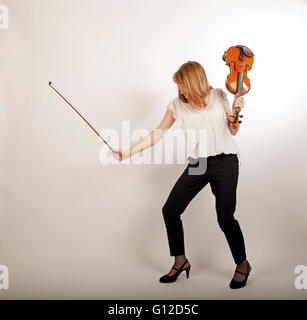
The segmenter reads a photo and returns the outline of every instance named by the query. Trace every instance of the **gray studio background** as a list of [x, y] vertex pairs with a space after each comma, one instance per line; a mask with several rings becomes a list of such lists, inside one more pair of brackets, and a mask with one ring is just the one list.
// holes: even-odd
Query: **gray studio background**
[[[90, 1], [80, 0], [4, 0], [0, 2], [9, 8], [9, 28], [0, 32], [0, 264], [9, 267], [9, 290], [0, 290], [0, 299], [307, 299], [307, 289], [295, 289], [295, 266], [307, 265], [306, 248], [306, 106], [307, 96], [305, 75], [307, 70], [304, 54], [306, 50], [307, 1], [261, 1], [145, 0]], [[131, 121], [131, 130], [142, 128], [151, 130], [159, 124], [169, 103], [177, 94], [177, 89], [171, 77], [181, 64], [193, 59], [204, 65], [211, 86], [224, 88], [229, 69], [221, 58], [226, 48], [238, 44], [246, 45], [255, 52], [254, 66], [247, 76], [251, 79], [251, 89], [245, 98], [244, 116], [240, 131], [235, 137], [241, 149], [241, 161], [236, 215], [244, 233], [248, 257], [253, 269], [246, 288], [235, 291], [228, 288], [235, 266], [225, 238], [217, 223], [213, 195], [208, 184], [191, 202], [182, 217], [184, 223], [186, 254], [192, 266], [189, 280], [182, 276], [174, 284], [160, 284], [158, 278], [168, 272], [172, 264], [161, 209], [172, 187], [184, 169], [186, 164], [102, 165], [98, 158], [102, 143], [78, 116], [48, 85], [49, 80], [69, 98], [84, 116], [98, 129], [113, 128], [121, 132], [122, 121]]]

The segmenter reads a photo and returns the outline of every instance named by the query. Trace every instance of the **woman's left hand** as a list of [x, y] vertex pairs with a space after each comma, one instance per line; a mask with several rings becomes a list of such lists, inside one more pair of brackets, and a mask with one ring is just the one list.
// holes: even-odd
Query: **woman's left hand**
[[243, 95], [242, 94], [239, 98], [237, 93], [234, 98], [233, 104], [232, 107], [234, 115], [236, 111], [236, 107], [239, 107], [241, 112], [244, 107], [244, 103], [245, 104]]

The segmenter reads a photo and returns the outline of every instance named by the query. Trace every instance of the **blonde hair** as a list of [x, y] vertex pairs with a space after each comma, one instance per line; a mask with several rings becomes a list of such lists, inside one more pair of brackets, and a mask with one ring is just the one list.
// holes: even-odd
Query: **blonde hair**
[[[210, 94], [210, 89], [214, 89], [208, 82], [205, 70], [200, 63], [193, 61], [187, 61], [186, 63], [182, 64], [178, 70], [173, 75], [172, 79], [178, 86], [181, 85], [186, 89], [190, 102], [191, 102], [198, 106], [207, 107], [204, 103], [206, 96]], [[179, 86], [178, 89], [178, 96], [181, 101], [188, 104], [188, 101], [183, 94], [180, 93]]]

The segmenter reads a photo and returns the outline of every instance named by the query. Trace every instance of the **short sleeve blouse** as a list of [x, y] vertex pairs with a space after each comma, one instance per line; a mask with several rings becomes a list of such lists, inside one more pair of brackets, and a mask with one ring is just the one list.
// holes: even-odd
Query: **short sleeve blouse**
[[[221, 153], [230, 154], [228, 153], [239, 154], [240, 150], [234, 138], [229, 129], [227, 120], [226, 111], [230, 109], [230, 104], [225, 91], [221, 88], [212, 88], [210, 98], [208, 103], [204, 110], [196, 109], [192, 107], [187, 103], [183, 102], [177, 97], [170, 101], [166, 108], [168, 110], [172, 110], [174, 118], [178, 121], [178, 127], [184, 131], [188, 151], [188, 155], [194, 158], [213, 156]], [[191, 129], [194, 129], [196, 140], [194, 140], [193, 147], [189, 146], [187, 131]], [[203, 147], [206, 140], [208, 145], [204, 148], [200, 148], [200, 144]], [[206, 132], [205, 136], [201, 136]], [[205, 129], [203, 131], [198, 129]]]

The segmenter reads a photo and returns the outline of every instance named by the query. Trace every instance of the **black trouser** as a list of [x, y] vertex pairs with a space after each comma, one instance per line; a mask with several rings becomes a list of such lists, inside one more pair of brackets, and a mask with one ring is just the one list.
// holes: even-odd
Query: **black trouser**
[[234, 217], [234, 213], [236, 208], [236, 192], [239, 170], [238, 158], [236, 154], [222, 154], [205, 158], [201, 157], [197, 159], [190, 158], [190, 161], [185, 169], [173, 187], [162, 209], [163, 216], [166, 227], [171, 256], [181, 255], [185, 254], [184, 243], [184, 235], [181, 216], [187, 206], [200, 190], [209, 183], [216, 200], [215, 205], [217, 215], [217, 219], [219, 226], [225, 235], [233, 257], [236, 264], [242, 263], [246, 257], [245, 247], [243, 235], [238, 222]]

